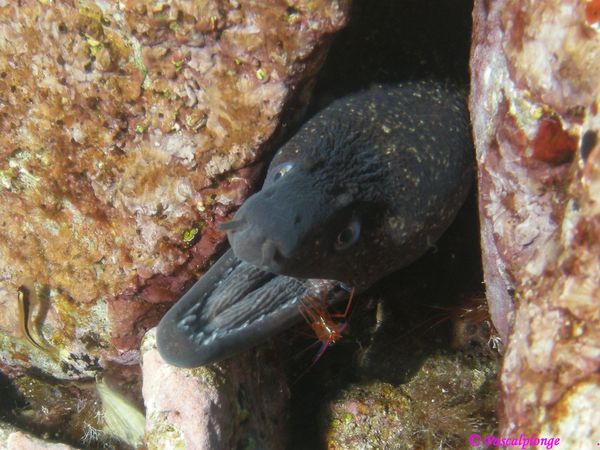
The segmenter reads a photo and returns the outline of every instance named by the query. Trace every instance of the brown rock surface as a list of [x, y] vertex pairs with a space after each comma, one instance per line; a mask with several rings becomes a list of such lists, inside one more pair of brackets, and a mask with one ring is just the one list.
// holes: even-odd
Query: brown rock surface
[[[103, 357], [123, 362], [136, 361], [139, 340], [206, 265], [223, 236], [216, 228], [243, 199], [256, 180], [257, 170], [252, 165], [265, 149], [265, 141], [274, 134], [286, 102], [304, 97], [311, 78], [321, 64], [329, 35], [345, 25], [347, 1], [251, 1], [159, 2], [136, 0], [109, 2], [86, 0], [53, 2], [28, 0], [19, 2], [0, 1], [0, 289], [0, 360], [4, 366], [34, 365], [61, 377], [94, 370]], [[17, 289], [23, 285], [29, 288], [31, 319], [20, 331]], [[46, 340], [37, 351], [23, 339], [28, 329], [36, 341]]]
[[475, 24], [472, 57], [472, 90], [471, 105], [479, 168], [480, 211], [486, 287], [492, 316], [507, 345], [502, 374], [502, 434], [506, 436], [533, 433], [561, 437], [560, 445], [570, 448], [586, 448], [598, 441], [597, 427], [600, 422], [597, 405], [600, 395], [600, 246], [600, 150], [597, 137], [600, 130], [598, 107], [600, 91], [600, 33], [596, 1], [573, 0], [544, 2], [512, 0], [494, 1], [477, 0], [475, 4]]

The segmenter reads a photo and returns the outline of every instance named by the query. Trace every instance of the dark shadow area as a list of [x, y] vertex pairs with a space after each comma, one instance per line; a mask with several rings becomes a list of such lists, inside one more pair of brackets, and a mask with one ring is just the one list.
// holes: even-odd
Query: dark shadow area
[[19, 395], [13, 386], [9, 378], [0, 371], [0, 421], [11, 423], [15, 421], [13, 411], [22, 408], [26, 407], [27, 403], [23, 397]]
[[351, 21], [346, 29], [336, 37], [314, 92], [312, 110], [320, 109], [336, 97], [365, 88], [373, 83], [392, 83], [404, 80], [430, 78], [468, 84], [468, 65], [470, 44], [472, 0], [355, 0], [353, 4]]
[[[497, 356], [490, 352], [486, 341], [458, 343], [454, 328], [455, 314], [465, 305], [484, 301], [480, 258], [476, 195], [473, 191], [455, 221], [433, 249], [414, 264], [385, 278], [355, 299], [348, 319], [349, 327], [342, 340], [329, 348], [316, 364], [310, 367], [319, 346], [301, 351], [315, 341], [315, 337], [299, 337], [312, 332], [305, 323], [289, 333], [290, 376], [291, 388], [291, 433], [290, 449], [323, 449], [323, 433], [332, 419], [325, 406], [352, 383], [367, 385], [378, 382], [399, 386], [412, 380], [426, 360], [437, 354], [459, 354], [466, 359], [495, 360]], [[496, 417], [486, 417], [484, 421], [494, 422]]]
[[[284, 113], [281, 124], [266, 145], [265, 161], [269, 161], [271, 157], [304, 123], [334, 100], [348, 94], [362, 90], [375, 83], [387, 84], [408, 80], [430, 79], [443, 80], [464, 85], [466, 93], [469, 77], [468, 66], [470, 46], [472, 0], [353, 0], [351, 19], [345, 30], [335, 36], [326, 61], [320, 72], [308, 106], [299, 106], [303, 102], [292, 102]], [[265, 163], [262, 176], [257, 186], [261, 185], [268, 166]], [[298, 90], [304, 92], [307, 86], [302, 85]], [[308, 86], [313, 80], [307, 80]]]

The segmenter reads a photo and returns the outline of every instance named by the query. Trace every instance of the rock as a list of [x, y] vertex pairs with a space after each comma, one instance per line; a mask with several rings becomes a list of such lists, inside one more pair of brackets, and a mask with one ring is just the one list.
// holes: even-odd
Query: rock
[[75, 447], [59, 443], [53, 443], [42, 440], [22, 432], [14, 432], [9, 435], [7, 441], [7, 450], [75, 450]]
[[560, 436], [562, 445], [572, 448], [582, 448], [597, 440], [598, 409], [592, 405], [600, 398], [600, 302], [600, 266], [597, 261], [600, 250], [600, 149], [597, 138], [600, 125], [598, 106], [600, 91], [600, 44], [598, 3], [574, 0], [545, 2], [506, 0], [491, 2], [477, 0], [475, 4], [472, 58], [472, 85], [471, 106], [479, 169], [480, 215], [486, 288], [493, 320], [507, 346], [502, 372], [501, 436], [533, 433]]
[[[216, 228], [246, 196], [258, 176], [257, 162], [268, 147], [267, 140], [274, 135], [286, 103], [305, 104], [313, 76], [322, 63], [330, 35], [345, 25], [349, 1], [294, 1], [290, 5], [280, 2], [221, 1], [156, 3], [141, 0], [57, 2], [27, 0], [20, 2], [0, 2], [0, 211], [2, 227], [0, 242], [0, 363], [6, 371], [33, 366], [58, 377], [88, 376], [111, 361], [130, 364], [137, 361], [139, 340], [206, 267], [223, 235]], [[30, 320], [18, 311], [18, 288], [26, 287]]]
[[[476, 301], [482, 308], [475, 308], [474, 300], [454, 310], [442, 308], [442, 315], [431, 317], [431, 294], [443, 303], [443, 298], [434, 286], [441, 281], [432, 259], [435, 254], [402, 272], [404, 276], [385, 282], [380, 293], [393, 288], [397, 298], [388, 293], [388, 299], [377, 298], [375, 310], [368, 314], [368, 305], [355, 307], [350, 333], [359, 332], [346, 338], [358, 340], [359, 345], [352, 358], [352, 365], [343, 376], [346, 381], [337, 381], [336, 388], [329, 388], [326, 397], [329, 401], [320, 411], [323, 432], [329, 449], [368, 448], [463, 448], [471, 433], [492, 434], [497, 427], [496, 412], [498, 397], [498, 376], [499, 357], [488, 341], [490, 334], [488, 319], [480, 319], [486, 304]], [[446, 253], [448, 241], [441, 242], [440, 251]], [[453, 296], [452, 289], [444, 289], [445, 295]], [[409, 287], [407, 280], [415, 282], [419, 287]], [[452, 331], [446, 322], [451, 320], [454, 324]], [[458, 282], [459, 290], [468, 284]], [[473, 331], [467, 338], [465, 330]], [[331, 370], [337, 370], [333, 362]], [[458, 251], [454, 255], [461, 259]]]
[[327, 449], [391, 448], [464, 448], [470, 433], [491, 433], [493, 429], [484, 417], [493, 411], [496, 401], [495, 388], [496, 363], [472, 361], [463, 355], [435, 354], [428, 358], [409, 382], [399, 385], [378, 381], [367, 384], [353, 384], [344, 389], [328, 406]]
[[287, 383], [281, 364], [271, 357], [265, 349], [245, 353], [222, 363], [205, 366], [195, 369], [182, 369], [166, 364], [159, 355], [155, 342], [155, 329], [147, 333], [142, 348], [143, 382], [143, 394], [146, 407], [146, 444], [148, 449], [183, 448], [190, 450], [226, 448], [285, 448], [286, 414], [288, 396]]
[[0, 423], [0, 450], [76, 450], [76, 448], [71, 446], [59, 443], [53, 443], [44, 441], [29, 434], [19, 430], [5, 423]]

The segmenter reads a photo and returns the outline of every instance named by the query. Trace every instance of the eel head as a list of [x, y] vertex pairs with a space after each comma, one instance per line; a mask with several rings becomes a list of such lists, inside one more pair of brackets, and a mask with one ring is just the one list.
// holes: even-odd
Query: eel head
[[368, 139], [357, 131], [335, 129], [318, 131], [310, 128], [301, 131], [279, 151], [271, 164], [262, 190], [247, 199], [230, 222], [221, 227], [227, 231], [229, 241], [236, 256], [267, 271], [299, 278], [321, 278], [338, 280], [353, 286], [370, 285], [372, 281], [365, 272], [365, 261], [375, 253], [374, 245], [382, 241], [383, 233], [381, 229], [383, 217], [386, 210], [383, 182], [386, 166], [372, 150]]

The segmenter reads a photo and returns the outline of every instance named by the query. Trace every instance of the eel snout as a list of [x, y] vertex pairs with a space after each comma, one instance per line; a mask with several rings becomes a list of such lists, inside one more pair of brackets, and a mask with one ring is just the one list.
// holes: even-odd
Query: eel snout
[[[231, 222], [221, 228], [227, 231], [229, 241], [234, 252], [240, 259], [262, 268], [267, 271], [280, 274], [288, 272], [289, 266], [293, 263], [292, 258], [304, 234], [304, 225], [297, 220], [298, 214], [291, 214], [289, 210], [298, 208], [285, 201], [280, 202], [274, 197], [278, 194], [270, 195], [270, 188], [253, 195], [239, 209]], [[304, 215], [309, 215], [308, 206], [303, 211]]]
[[[298, 307], [300, 299], [307, 295], [314, 295], [315, 284], [309, 280], [300, 280], [267, 272], [240, 260], [229, 249], [212, 267], [165, 315], [158, 326], [157, 335], [158, 350], [165, 361], [176, 366], [190, 368], [224, 359], [236, 353], [252, 347], [285, 330], [302, 318]], [[335, 282], [319, 283], [334, 293], [343, 289]]]

